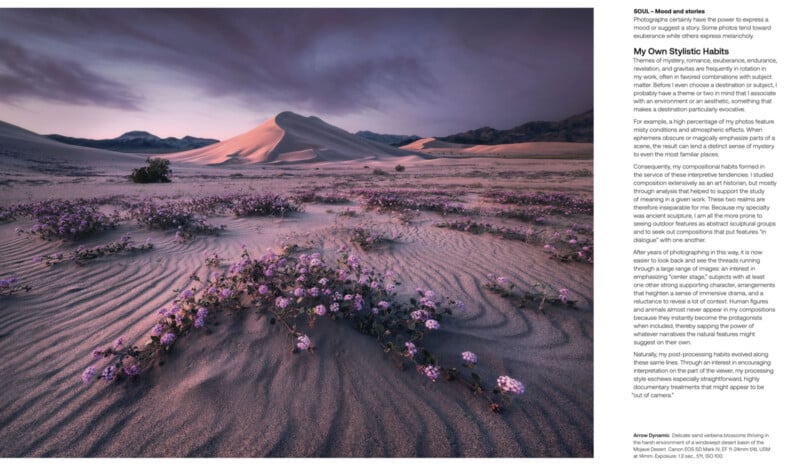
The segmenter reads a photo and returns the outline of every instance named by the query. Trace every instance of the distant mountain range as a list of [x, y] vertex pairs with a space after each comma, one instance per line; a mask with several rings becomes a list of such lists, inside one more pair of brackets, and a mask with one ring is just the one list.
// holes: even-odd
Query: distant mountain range
[[589, 143], [593, 142], [593, 109], [583, 113], [569, 117], [563, 120], [551, 122], [547, 121], [534, 121], [523, 124], [508, 130], [499, 130], [489, 127], [484, 127], [443, 137], [437, 137], [438, 140], [452, 143], [490, 145], [530, 142], [578, 142]]
[[369, 131], [358, 131], [355, 135], [368, 140], [397, 147], [405, 145], [420, 139], [422, 138], [420, 136], [410, 135], [380, 134]]
[[209, 139], [186, 136], [180, 139], [173, 137], [161, 138], [144, 131], [131, 131], [113, 139], [105, 139], [99, 140], [69, 137], [56, 134], [44, 136], [50, 139], [63, 143], [71, 145], [96, 148], [120, 152], [157, 154], [178, 152], [200, 148], [219, 142], [215, 139]]

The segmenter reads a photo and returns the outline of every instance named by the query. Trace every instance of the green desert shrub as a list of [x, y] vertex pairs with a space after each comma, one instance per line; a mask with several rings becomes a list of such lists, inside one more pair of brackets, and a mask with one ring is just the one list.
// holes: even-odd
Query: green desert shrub
[[134, 169], [130, 177], [133, 182], [138, 183], [172, 182], [171, 181], [172, 170], [169, 168], [170, 164], [170, 160], [159, 158], [147, 158], [146, 160], [147, 166]]

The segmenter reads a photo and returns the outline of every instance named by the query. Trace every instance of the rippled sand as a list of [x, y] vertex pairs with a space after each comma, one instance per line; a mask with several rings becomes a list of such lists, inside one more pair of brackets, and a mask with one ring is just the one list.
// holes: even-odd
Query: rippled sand
[[[347, 206], [307, 205], [305, 213], [285, 218], [212, 218], [210, 223], [225, 223], [229, 228], [219, 236], [201, 236], [188, 244], [175, 243], [171, 233], [148, 231], [126, 221], [118, 229], [79, 243], [89, 245], [106, 243], [129, 231], [136, 240], [152, 237], [155, 250], [122, 258], [96, 260], [82, 267], [67, 263], [50, 267], [32, 262], [34, 256], [73, 249], [75, 245], [31, 239], [14, 234], [14, 228], [31, 225], [28, 219], [0, 225], [0, 276], [15, 275], [34, 288], [29, 293], [0, 298], [0, 456], [591, 456], [593, 452], [593, 271], [588, 264], [562, 264], [549, 259], [540, 246], [437, 228], [438, 214], [422, 213], [406, 226], [394, 215], [365, 212], [354, 218], [336, 217], [336, 210], [362, 208], [355, 202]], [[204, 278], [212, 272], [203, 261], [213, 251], [228, 262], [238, 259], [242, 242], [257, 255], [285, 240], [316, 246], [329, 259], [347, 242], [346, 228], [361, 224], [400, 238], [396, 243], [368, 252], [357, 251], [368, 266], [395, 271], [402, 285], [399, 293], [410, 295], [418, 285], [463, 300], [467, 307], [444, 321], [441, 330], [428, 341], [428, 347], [455, 363], [462, 350], [477, 352], [484, 374], [507, 374], [524, 382], [527, 390], [501, 415], [489, 412], [486, 402], [456, 383], [430, 382], [412, 371], [400, 372], [374, 341], [340, 322], [324, 320], [310, 332], [318, 351], [314, 354], [291, 354], [292, 340], [252, 312], [222, 317], [210, 334], [197, 332], [181, 340], [164, 364], [132, 383], [82, 385], [80, 377], [93, 348], [119, 337], [144, 342], [158, 309], [189, 285], [192, 273]], [[367, 186], [458, 186], [473, 204], [480, 203], [478, 193], [493, 186], [564, 191], [591, 196], [592, 178], [571, 176], [575, 169], [591, 169], [591, 161], [441, 161], [421, 162], [392, 180], [372, 177], [361, 165], [336, 170], [311, 166], [284, 172], [253, 170], [241, 177], [217, 176], [213, 170], [180, 177], [170, 185], [136, 186], [123, 182], [120, 174], [77, 179], [45, 175], [8, 180], [0, 185], [0, 198], [5, 204], [33, 199], [115, 194], [172, 194], [180, 196], [264, 189], [287, 193], [293, 188], [341, 184], [339, 190]], [[569, 288], [578, 301], [577, 309], [553, 307], [542, 313], [518, 308], [482, 287], [488, 272], [504, 275], [520, 286], [537, 282]]]

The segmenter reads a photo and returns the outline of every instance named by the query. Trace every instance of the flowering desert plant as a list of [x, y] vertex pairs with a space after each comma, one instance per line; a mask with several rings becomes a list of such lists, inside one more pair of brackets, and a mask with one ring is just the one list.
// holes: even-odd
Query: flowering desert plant
[[[159, 310], [147, 342], [140, 346], [124, 345], [121, 339], [104, 348], [98, 348], [92, 353], [93, 361], [102, 360], [102, 364], [89, 366], [80, 377], [87, 384], [98, 378], [110, 382], [139, 376], [188, 336], [222, 313], [258, 312], [267, 315], [266, 324], [279, 326], [289, 338], [291, 350], [296, 353], [315, 352], [311, 331], [318, 319], [331, 319], [349, 323], [359, 331], [374, 338], [382, 349], [394, 359], [399, 367], [413, 367], [432, 382], [441, 379], [460, 380], [489, 401], [492, 408], [497, 410], [508, 401], [510, 392], [502, 389], [515, 386], [499, 384], [493, 391], [482, 385], [478, 373], [463, 375], [457, 367], [447, 367], [425, 347], [425, 339], [434, 338], [445, 316], [463, 308], [463, 303], [450, 298], [441, 299], [431, 290], [417, 289], [417, 294], [405, 300], [397, 297], [394, 275], [388, 272], [381, 274], [364, 266], [356, 255], [343, 253], [334, 265], [328, 265], [319, 254], [276, 253], [271, 251], [256, 259], [243, 247], [241, 259], [224, 272], [213, 272], [210, 278], [180, 292], [173, 301]], [[473, 367], [477, 362], [477, 355], [467, 359]]]
[[0, 279], [0, 296], [10, 296], [16, 293], [23, 292], [27, 292], [32, 289], [30, 285], [20, 283], [17, 277], [12, 277], [7, 279]]
[[563, 215], [588, 214], [592, 214], [593, 210], [593, 199], [579, 197], [564, 193], [556, 192], [554, 193], [506, 191], [495, 190], [484, 193], [484, 197], [495, 202], [506, 204], [514, 204], [520, 206], [525, 205], [530, 206], [535, 205], [548, 206], [552, 213], [559, 213]]
[[298, 201], [304, 203], [333, 204], [346, 204], [350, 202], [349, 198], [333, 194], [325, 194], [313, 189], [305, 189], [295, 193], [294, 198]]
[[440, 222], [436, 224], [437, 227], [450, 229], [475, 234], [490, 234], [504, 239], [528, 242], [533, 242], [538, 239], [542, 232], [538, 230], [534, 230], [530, 228], [510, 227], [498, 225], [483, 221], [477, 221], [470, 218]]
[[76, 240], [90, 236], [97, 232], [116, 228], [120, 221], [119, 215], [116, 211], [110, 215], [101, 212], [97, 207], [97, 203], [90, 199], [64, 200], [52, 200], [34, 203], [30, 207], [30, 214], [35, 222], [31, 230], [16, 229], [18, 234], [26, 234], [36, 236], [46, 240]]
[[362, 197], [367, 208], [379, 210], [378, 212], [412, 210], [437, 212], [441, 214], [466, 213], [464, 206], [458, 201], [456, 192], [447, 192], [435, 190], [406, 190], [398, 189], [392, 190], [373, 188], [365, 188], [350, 191], [355, 195]]
[[144, 201], [130, 206], [128, 210], [128, 216], [139, 224], [150, 229], [163, 230], [176, 229], [178, 238], [189, 239], [195, 234], [216, 234], [224, 229], [225, 225], [212, 225], [203, 217], [193, 212], [185, 205], [179, 202], [171, 202], [159, 203], [152, 201]]
[[264, 193], [260, 194], [241, 194], [232, 197], [230, 207], [232, 212], [237, 216], [283, 216], [290, 213], [301, 211], [301, 207], [285, 197], [271, 193]]
[[108, 243], [104, 245], [88, 248], [80, 246], [70, 253], [66, 255], [62, 253], [58, 253], [49, 255], [37, 256], [34, 260], [48, 265], [52, 265], [63, 262], [71, 261], [77, 264], [82, 265], [88, 261], [110, 255], [115, 255], [130, 252], [136, 252], [150, 250], [154, 247], [149, 238], [144, 242], [139, 244], [131, 240], [130, 235], [124, 235], [119, 240]]
[[359, 227], [351, 229], [349, 237], [351, 243], [360, 247], [361, 249], [366, 250], [397, 241], [400, 236], [389, 237], [368, 227]]
[[554, 259], [564, 262], [583, 262], [593, 264], [593, 244], [592, 231], [591, 227], [579, 226], [574, 226], [563, 231], [551, 231], [549, 237], [545, 241], [544, 250]]
[[519, 290], [508, 278], [491, 273], [487, 274], [488, 282], [484, 283], [484, 287], [490, 291], [504, 298], [511, 300], [516, 307], [533, 309], [543, 312], [546, 305], [565, 305], [573, 308], [578, 302], [569, 298], [570, 293], [568, 289], [564, 288], [556, 289], [552, 287], [539, 283], [534, 284], [532, 290], [527, 291]]

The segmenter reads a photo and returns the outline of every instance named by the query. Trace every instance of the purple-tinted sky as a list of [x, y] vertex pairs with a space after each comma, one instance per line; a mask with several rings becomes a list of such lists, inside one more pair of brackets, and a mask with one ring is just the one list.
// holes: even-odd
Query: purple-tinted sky
[[593, 108], [593, 15], [590, 9], [499, 9], [247, 10], [172, 10], [80, 9], [8, 10], [0, 10], [0, 119], [37, 132], [96, 138], [114, 137], [128, 130], [146, 130], [163, 137], [187, 135], [224, 139], [245, 131], [284, 110], [317, 116], [348, 131], [367, 130], [396, 134], [443, 135], [488, 125], [503, 129], [532, 120], [555, 120]]

